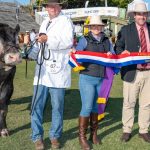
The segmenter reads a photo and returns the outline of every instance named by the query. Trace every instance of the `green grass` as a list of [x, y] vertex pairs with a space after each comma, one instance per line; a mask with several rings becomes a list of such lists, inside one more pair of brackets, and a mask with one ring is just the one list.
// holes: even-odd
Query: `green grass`
[[[28, 62], [28, 76], [29, 77], [25, 78], [25, 61], [23, 63], [17, 66], [17, 71], [14, 82], [14, 89], [15, 87], [14, 93], [12, 97], [12, 102], [9, 106], [9, 110], [7, 120], [8, 127], [10, 131], [11, 135], [6, 138], [0, 138], [0, 150], [34, 150], [34, 145], [30, 139], [31, 132], [30, 125], [30, 107], [33, 89], [33, 81], [35, 62]], [[134, 127], [132, 132], [133, 138], [128, 143], [124, 143], [120, 142], [120, 137], [122, 134], [121, 114], [122, 112], [122, 83], [118, 74], [115, 78], [111, 92], [111, 95], [107, 106], [105, 119], [99, 123], [99, 127], [98, 134], [101, 139], [103, 144], [98, 146], [92, 145], [94, 150], [149, 150], [150, 148], [149, 144], [145, 143], [143, 140], [138, 138], [138, 134], [137, 115], [138, 112], [136, 107], [135, 122]], [[64, 130], [62, 138], [60, 139], [62, 148], [62, 150], [79, 150], [80, 148], [78, 141], [78, 117], [80, 110], [81, 105], [79, 92], [78, 89], [78, 73], [73, 73], [72, 78], [72, 88], [67, 90], [65, 98], [64, 121]], [[50, 144], [48, 136], [48, 132], [51, 121], [51, 108], [49, 100], [45, 109], [44, 126], [45, 133], [44, 138], [44, 142], [46, 146], [46, 149], [50, 149]], [[88, 134], [89, 137], [89, 131]]]

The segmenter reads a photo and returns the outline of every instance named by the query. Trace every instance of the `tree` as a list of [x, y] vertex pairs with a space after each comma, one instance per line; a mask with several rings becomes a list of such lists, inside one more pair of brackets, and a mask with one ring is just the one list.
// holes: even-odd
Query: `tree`
[[[108, 6], [120, 7], [121, 8], [126, 8], [128, 4], [132, 1], [134, 0], [107, 0]], [[69, 9], [74, 8], [84, 8], [86, 0], [68, 0], [68, 4], [67, 8]], [[105, 0], [89, 0], [89, 7], [104, 7], [105, 5]], [[47, 1], [48, 0], [36, 0], [36, 4], [39, 5], [41, 2], [41, 4]]]
[[[113, 6], [122, 8], [126, 8], [128, 4], [132, 1], [134, 0], [107, 0], [108, 6]], [[68, 7], [66, 8], [83, 8], [85, 4], [86, 0], [68, 0]], [[105, 0], [89, 0], [89, 7], [97, 7], [99, 6], [104, 7], [105, 5]]]
[[[126, 8], [127, 6], [132, 0], [108, 0], [108, 6], [115, 6], [122, 8]], [[110, 4], [111, 5], [109, 5], [109, 4]]]

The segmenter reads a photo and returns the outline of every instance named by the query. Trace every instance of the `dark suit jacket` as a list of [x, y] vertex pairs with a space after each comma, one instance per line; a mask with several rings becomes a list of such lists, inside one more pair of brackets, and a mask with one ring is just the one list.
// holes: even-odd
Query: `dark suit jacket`
[[[137, 29], [135, 23], [131, 23], [131, 24], [121, 27], [123, 28], [119, 31], [117, 39], [115, 46], [116, 55], [117, 54], [119, 54], [125, 50], [127, 50], [131, 52], [139, 52], [140, 46], [140, 42]], [[137, 65], [127, 65], [129, 66], [122, 67], [121, 70], [121, 76], [122, 80], [129, 82], [132, 82], [134, 80], [136, 72]], [[149, 35], [149, 39], [150, 37], [150, 25], [148, 22], [147, 24]]]

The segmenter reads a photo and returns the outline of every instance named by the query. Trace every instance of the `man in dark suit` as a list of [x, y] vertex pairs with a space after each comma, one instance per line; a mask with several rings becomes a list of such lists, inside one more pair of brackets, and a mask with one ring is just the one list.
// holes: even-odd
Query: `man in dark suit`
[[[137, 98], [139, 97], [139, 112], [138, 116], [139, 132], [139, 137], [143, 138], [145, 141], [150, 143], [150, 135], [148, 134], [148, 130], [150, 123], [150, 90], [149, 92], [150, 84], [150, 63], [146, 63], [148, 64], [140, 65], [142, 64], [134, 65], [129, 65], [121, 68], [121, 77], [123, 81], [123, 95], [124, 99], [123, 104], [122, 118], [123, 126], [123, 134], [121, 138], [121, 140], [125, 142], [129, 141], [131, 137], [131, 133], [134, 121], [134, 111]], [[122, 28], [118, 34], [118, 38], [116, 42], [115, 49], [117, 54], [121, 54], [126, 53], [130, 55], [131, 52], [150, 52], [150, 24], [147, 23], [147, 19], [150, 14], [144, 2], [139, 2], [141, 3], [135, 3], [134, 7], [132, 11], [128, 11], [128, 16], [133, 19], [134, 19], [134, 22], [128, 25], [122, 27]]]

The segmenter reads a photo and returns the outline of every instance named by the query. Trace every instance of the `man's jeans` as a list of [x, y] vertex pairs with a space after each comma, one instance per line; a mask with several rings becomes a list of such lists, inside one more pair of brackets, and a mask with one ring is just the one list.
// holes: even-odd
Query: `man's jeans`
[[82, 104], [81, 113], [80, 111], [80, 116], [86, 117], [90, 116], [91, 112], [97, 113], [98, 111], [98, 106], [97, 101], [98, 95], [103, 79], [104, 78], [90, 76], [88, 75], [80, 74], [79, 79], [79, 86], [81, 98]]
[[34, 93], [32, 103], [34, 99], [35, 101], [31, 115], [31, 122], [32, 134], [32, 138], [33, 142], [43, 138], [44, 132], [42, 125], [43, 121], [43, 113], [47, 98], [48, 98], [48, 96], [49, 92], [51, 96], [52, 114], [52, 121], [51, 128], [49, 131], [49, 135], [50, 139], [56, 139], [60, 137], [62, 133], [63, 125], [63, 117], [64, 101], [65, 89], [63, 88], [51, 88], [41, 85], [38, 86], [38, 91], [36, 96], [36, 100], [35, 97], [35, 95], [37, 86], [34, 86]]

